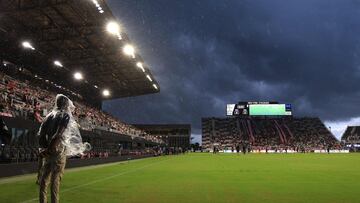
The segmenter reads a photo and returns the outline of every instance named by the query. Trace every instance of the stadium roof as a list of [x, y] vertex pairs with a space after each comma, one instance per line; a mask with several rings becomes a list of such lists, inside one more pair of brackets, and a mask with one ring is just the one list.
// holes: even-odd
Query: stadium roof
[[[160, 88], [150, 71], [136, 51], [134, 55], [130, 56], [123, 53], [124, 46], [131, 43], [127, 35], [121, 31], [116, 35], [109, 33], [107, 29], [107, 23], [117, 21], [104, 0], [10, 0], [8, 1], [0, 1], [0, 59], [9, 61], [22, 65], [34, 73], [55, 83], [72, 90], [86, 98], [102, 100], [141, 95], [160, 92]], [[83, 77], [81, 81], [74, 80], [74, 72], [79, 72], [83, 75], [77, 75], [77, 79]], [[104, 97], [101, 93], [110, 95]], [[142, 68], [138, 67], [141, 61]], [[28, 42], [25, 46], [22, 42]]]

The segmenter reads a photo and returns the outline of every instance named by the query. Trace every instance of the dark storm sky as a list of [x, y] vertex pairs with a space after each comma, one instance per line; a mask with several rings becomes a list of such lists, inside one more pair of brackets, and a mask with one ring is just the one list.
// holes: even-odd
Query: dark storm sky
[[123, 29], [129, 36], [162, 88], [160, 94], [115, 100], [104, 103], [103, 107], [125, 121], [131, 123], [192, 123], [193, 135], [198, 140], [201, 133], [201, 117], [218, 116], [225, 116], [225, 107], [227, 103], [235, 103], [241, 100], [261, 101], [272, 100], [293, 104], [295, 116], [318, 116], [328, 124], [333, 126], [334, 133], [338, 135], [346, 124], [360, 124], [360, 1], [346, 0], [301, 0], [295, 1], [277, 0], [197, 0], [112, 0], [108, 3]]

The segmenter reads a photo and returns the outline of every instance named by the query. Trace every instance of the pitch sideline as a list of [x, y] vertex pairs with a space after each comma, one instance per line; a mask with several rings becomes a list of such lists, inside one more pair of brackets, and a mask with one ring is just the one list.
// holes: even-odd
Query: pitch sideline
[[[131, 170], [130, 170], [115, 174], [111, 176], [106, 177], [101, 179], [96, 180], [80, 185], [76, 186], [66, 189], [60, 191], [61, 193], [61, 194], [66, 192], [71, 191], [75, 189], [83, 187], [94, 184], [100, 182], [105, 181], [112, 178], [120, 176], [127, 174], [129, 174], [140, 170], [157, 164], [162, 162], [170, 160], [169, 158], [167, 159], [158, 161], [154, 163], [148, 164], [144, 166]], [[20, 203], [25, 203], [32, 202], [38, 200], [38, 198], [34, 198], [32, 199], [23, 201]]]
[[[100, 168], [114, 165], [123, 164], [127, 164], [128, 162], [133, 163], [139, 161], [156, 158], [157, 157], [148, 157], [146, 158], [136, 159], [119, 161], [110, 163], [100, 164], [87, 166], [83, 166], [71, 168], [67, 168], [66, 167], [65, 172], [73, 172], [85, 170]], [[18, 181], [22, 181], [35, 178], [37, 174], [36, 173], [32, 173], [30, 174], [19, 175], [8, 177], [6, 177], [0, 178], [0, 185], [2, 184], [18, 182]]]

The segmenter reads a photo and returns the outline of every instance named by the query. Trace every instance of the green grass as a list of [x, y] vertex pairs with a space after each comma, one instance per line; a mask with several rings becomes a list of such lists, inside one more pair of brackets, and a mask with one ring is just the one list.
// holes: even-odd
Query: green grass
[[[360, 202], [360, 154], [252, 154], [248, 155], [220, 154], [215, 155], [206, 153], [151, 158], [122, 163], [118, 163], [96, 167], [90, 167], [66, 171], [61, 185], [61, 202], [107, 202], [171, 203], [178, 202], [184, 203], [220, 202], [274, 202], [278, 203], [301, 202]], [[20, 202], [36, 198], [38, 194], [38, 189], [35, 183], [34, 175], [6, 179], [0, 179], [0, 202]]]

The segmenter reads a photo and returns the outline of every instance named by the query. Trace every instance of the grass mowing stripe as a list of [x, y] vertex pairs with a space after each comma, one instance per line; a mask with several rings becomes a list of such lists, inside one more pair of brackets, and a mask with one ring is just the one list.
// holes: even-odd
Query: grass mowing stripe
[[[147, 168], [165, 161], [171, 160], [168, 157], [167, 159], [161, 160], [154, 163], [148, 164], [138, 168], [131, 170], [130, 170], [115, 174], [111, 176], [106, 177], [101, 179], [95, 180], [84, 184], [69, 188], [65, 189], [59, 192], [62, 193], [63, 193], [74, 190], [75, 189], [83, 187], [94, 184], [100, 182], [104, 181], [120, 176], [131, 173], [138, 171], [142, 169]], [[35, 198], [21, 202], [24, 203], [31, 202], [39, 200], [37, 199], [39, 198]]]

